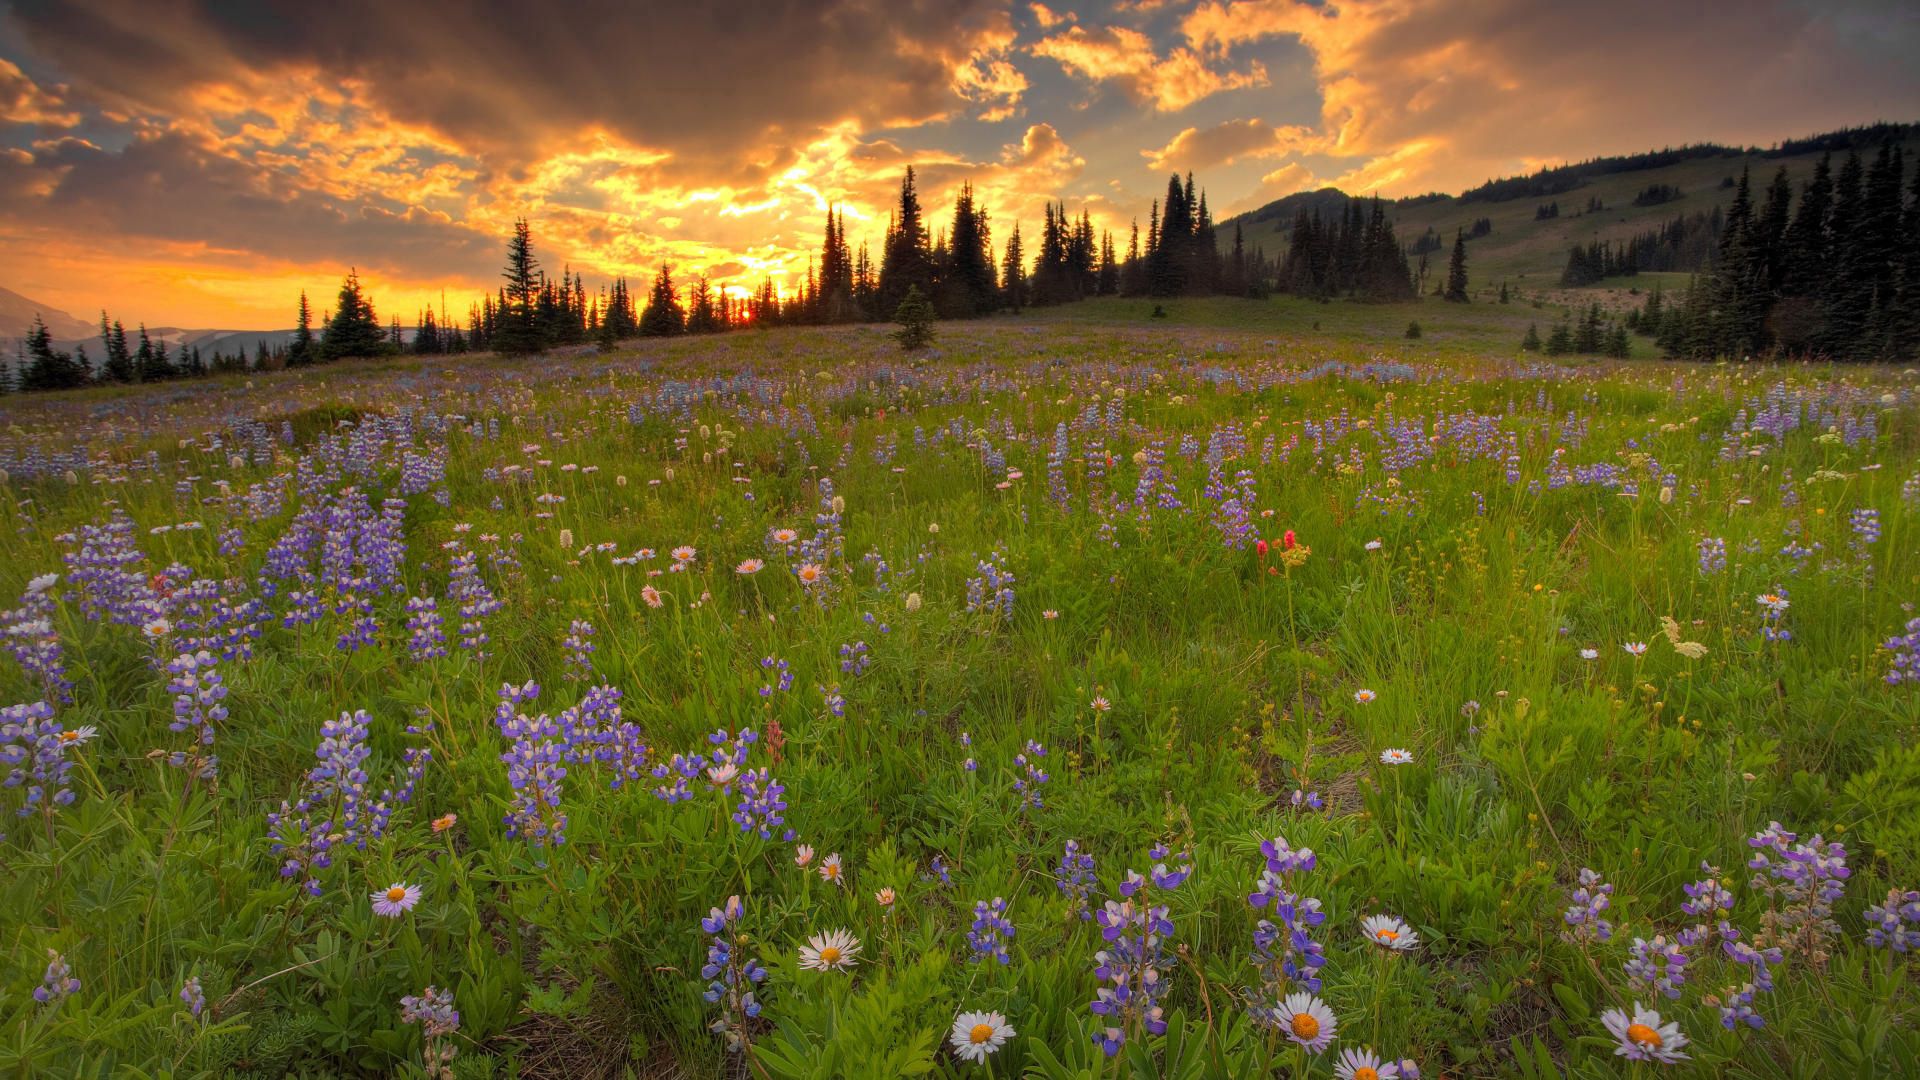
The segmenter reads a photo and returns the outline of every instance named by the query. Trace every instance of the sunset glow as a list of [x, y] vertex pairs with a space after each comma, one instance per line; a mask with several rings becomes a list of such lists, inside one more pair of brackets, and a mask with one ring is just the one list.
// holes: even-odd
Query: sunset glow
[[1147, 214], [1169, 171], [1201, 171], [1219, 217], [1321, 184], [1392, 196], [1459, 188], [1554, 160], [1704, 139], [1756, 144], [1899, 112], [1913, 93], [1914, 16], [1891, 7], [1761, 3], [1732, 20], [1653, 3], [1615, 5], [1598, 27], [1582, 8], [1504, 0], [1441, 12], [1421, 0], [1134, 2], [1118, 4], [801, 3], [775, 15], [728, 13], [725, 5], [565, 6], [528, 24], [521, 9], [426, 4], [329, 7], [207, 3], [167, 13], [135, 0], [22, 1], [0, 6], [0, 237], [9, 255], [2, 285], [86, 320], [104, 306], [149, 325], [285, 327], [300, 289], [322, 297], [355, 265], [384, 319], [447, 301], [456, 313], [497, 284], [502, 243], [517, 216], [531, 220], [545, 269], [582, 272], [593, 287], [620, 273], [641, 280], [663, 260], [744, 293], [770, 276], [783, 294], [803, 278], [830, 203], [845, 209], [849, 242], [878, 248], [903, 167], [913, 163], [936, 227], [965, 179], [989, 208], [997, 244], [1018, 220], [1032, 230], [1050, 198], [1119, 235]]

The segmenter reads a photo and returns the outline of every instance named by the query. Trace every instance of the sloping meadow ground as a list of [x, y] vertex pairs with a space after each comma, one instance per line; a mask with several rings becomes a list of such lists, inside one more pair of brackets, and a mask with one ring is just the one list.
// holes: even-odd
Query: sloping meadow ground
[[351, 369], [9, 405], [5, 487], [5, 830], [0, 849], [0, 1068], [27, 1076], [655, 1075], [1404, 1076], [1894, 1076], [1920, 1072], [1914, 956], [1920, 889], [1920, 766], [1916, 722], [1915, 390], [1901, 372], [1371, 359], [1358, 349], [1224, 330], [1009, 326], [949, 329], [931, 357], [903, 361], [877, 330], [740, 335], [612, 356]]

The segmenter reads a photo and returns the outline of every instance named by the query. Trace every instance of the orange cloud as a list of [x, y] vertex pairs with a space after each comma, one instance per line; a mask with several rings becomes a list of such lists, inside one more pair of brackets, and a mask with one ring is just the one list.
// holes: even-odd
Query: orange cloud
[[50, 128], [71, 128], [79, 123], [80, 115], [66, 106], [63, 87], [43, 88], [26, 76], [18, 66], [0, 57], [0, 123], [32, 124]]
[[1163, 58], [1157, 55], [1148, 36], [1138, 30], [1116, 26], [1090, 31], [1078, 25], [1031, 45], [1032, 54], [1056, 60], [1067, 69], [1093, 82], [1113, 82], [1134, 100], [1152, 104], [1158, 111], [1173, 112], [1220, 91], [1267, 84], [1267, 72], [1259, 63], [1250, 63], [1244, 71], [1222, 71], [1210, 66], [1201, 55], [1190, 49], [1176, 48]]
[[1277, 127], [1259, 119], [1230, 120], [1204, 129], [1189, 127], [1180, 132], [1162, 148], [1140, 151], [1156, 170], [1197, 171], [1247, 158], [1274, 156], [1312, 142], [1312, 131], [1303, 127]]
[[[1711, 139], [1764, 144], [1789, 133], [1836, 128], [1887, 114], [1909, 115], [1919, 99], [1915, 70], [1897, 49], [1863, 50], [1857, 40], [1864, 28], [1843, 5], [1748, 4], [1735, 19], [1704, 10], [1689, 18], [1661, 0], [1622, 0], [1600, 20], [1578, 5], [1541, 5], [1525, 0], [1483, 0], [1469, 6], [1432, 0], [1335, 0], [1314, 4], [1285, 0], [1207, 0], [1188, 13], [1179, 25], [1190, 48], [1218, 63], [1240, 46], [1277, 37], [1293, 37], [1310, 51], [1323, 108], [1315, 139], [1301, 150], [1355, 160], [1350, 171], [1333, 182], [1391, 195], [1461, 189], [1493, 176], [1513, 174], [1541, 161], [1559, 161]], [[1633, 78], [1621, 78], [1621, 57], [1632, 55]]]

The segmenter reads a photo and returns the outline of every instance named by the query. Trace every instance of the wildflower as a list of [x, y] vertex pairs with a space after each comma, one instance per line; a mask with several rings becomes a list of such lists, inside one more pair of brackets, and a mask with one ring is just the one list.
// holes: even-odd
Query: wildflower
[[201, 1015], [206, 1003], [205, 995], [198, 976], [190, 976], [183, 984], [179, 994], [181, 1001], [187, 1006], [190, 1016], [197, 1018]]
[[1335, 1076], [1340, 1080], [1398, 1080], [1400, 1073], [1397, 1063], [1385, 1062], [1369, 1048], [1343, 1050], [1335, 1067]]
[[1043, 619], [1049, 621], [1057, 620], [1059, 616], [1059, 612], [1055, 609], [1045, 609], [1042, 613]]
[[1018, 1034], [999, 1012], [961, 1012], [956, 1018], [950, 1033], [950, 1043], [957, 1057], [968, 1062], [983, 1063], [1009, 1039]]
[[641, 590], [642, 600], [651, 608], [657, 609], [662, 607], [664, 602], [662, 595], [657, 588], [649, 584]]
[[431, 1080], [450, 1080], [453, 1075], [451, 1063], [457, 1052], [457, 1047], [449, 1037], [459, 1030], [461, 1016], [454, 1007], [453, 992], [428, 986], [422, 995], [409, 995], [401, 998], [403, 1023], [421, 1025], [424, 1040], [423, 1055], [427, 1074]]
[[1381, 752], [1379, 759], [1382, 764], [1393, 765], [1401, 765], [1410, 763], [1414, 760], [1411, 752], [1401, 748], [1389, 748]]
[[676, 562], [687, 563], [694, 561], [697, 556], [697, 551], [693, 546], [681, 545], [672, 549], [670, 555]]
[[809, 844], [800, 844], [796, 849], [794, 860], [796, 865], [801, 868], [807, 867], [814, 857], [815, 851]]
[[1096, 712], [1103, 713], [1111, 710], [1111, 703], [1103, 696], [1097, 696], [1092, 699], [1091, 708]]
[[922, 605], [922, 600], [921, 595], [917, 592], [910, 592], [906, 597], [904, 605], [907, 612], [911, 613], [919, 611]]
[[804, 969], [821, 971], [838, 970], [850, 970], [856, 963], [861, 948], [860, 941], [843, 928], [822, 934], [816, 934], [809, 938], [808, 944], [800, 949], [799, 966]]
[[763, 561], [757, 558], [747, 558], [738, 564], [735, 569], [737, 574], [745, 576], [758, 573], [764, 566]]
[[1373, 915], [1363, 919], [1363, 930], [1368, 938], [1380, 947], [1393, 951], [1406, 951], [1415, 948], [1419, 942], [1418, 933], [1398, 917], [1383, 915]]
[[1603, 881], [1602, 874], [1587, 868], [1581, 868], [1577, 886], [1569, 894], [1570, 906], [1564, 910], [1563, 919], [1570, 929], [1563, 932], [1563, 937], [1570, 941], [1608, 941], [1612, 935], [1612, 924], [1602, 914], [1609, 909], [1614, 886]]
[[1589, 661], [1597, 660], [1599, 654], [1598, 649], [1590, 648], [1583, 648], [1578, 652], [1581, 659]]
[[990, 956], [1003, 965], [1011, 963], [1007, 943], [1016, 933], [1015, 927], [1005, 916], [1007, 905], [1003, 898], [995, 897], [992, 902], [978, 900], [974, 906], [974, 918], [968, 934], [968, 942], [972, 952], [972, 960], [976, 963]]
[[70, 967], [59, 952], [48, 949], [49, 961], [44, 974], [42, 984], [33, 991], [34, 999], [43, 1004], [57, 1004], [66, 997], [81, 989], [81, 981], [72, 976]]
[[1866, 944], [1872, 948], [1890, 947], [1896, 954], [1920, 950], [1920, 891], [1889, 890], [1885, 903], [1867, 907], [1864, 917], [1869, 928], [1866, 937]]
[[1355, 691], [1353, 695], [1353, 700], [1358, 704], [1367, 704], [1372, 702], [1377, 699], [1377, 694], [1370, 689], [1361, 688]]
[[1316, 995], [1301, 990], [1287, 996], [1276, 1016], [1280, 1028], [1289, 1039], [1310, 1053], [1316, 1054], [1325, 1050], [1335, 1038], [1338, 1020], [1332, 1010]]
[[1638, 657], [1642, 655], [1646, 652], [1648, 647], [1645, 643], [1639, 642], [1629, 642], [1622, 646], [1623, 650], [1629, 654]]
[[451, 812], [432, 820], [431, 825], [432, 831], [436, 833], [444, 832], [455, 824], [457, 820], [457, 814]]
[[422, 897], [422, 891], [419, 886], [402, 883], [395, 883], [385, 890], [371, 894], [373, 913], [394, 919], [404, 913], [412, 910]]
[[796, 572], [797, 577], [804, 586], [811, 586], [817, 584], [824, 578], [825, 571], [820, 565], [813, 563], [807, 563], [800, 566]]
[[896, 892], [891, 886], [882, 888], [875, 893], [875, 901], [883, 908], [889, 908], [893, 906], [896, 900]]
[[832, 884], [843, 884], [843, 870], [841, 858], [838, 853], [833, 853], [826, 856], [818, 870], [819, 875], [826, 881]]
[[1636, 1061], [1654, 1061], [1669, 1065], [1689, 1058], [1681, 1049], [1688, 1041], [1675, 1022], [1663, 1023], [1659, 1012], [1643, 1008], [1636, 1000], [1631, 1016], [1619, 1009], [1607, 1009], [1602, 1016], [1603, 1024], [1618, 1041], [1614, 1054]]
[[1364, 550], [1371, 552], [1379, 550], [1382, 546], [1382, 541], [1379, 539], [1373, 539], [1364, 544]]
[[84, 725], [75, 729], [60, 732], [58, 736], [59, 740], [63, 745], [70, 746], [82, 745], [90, 741], [98, 735], [98, 727], [93, 725]]

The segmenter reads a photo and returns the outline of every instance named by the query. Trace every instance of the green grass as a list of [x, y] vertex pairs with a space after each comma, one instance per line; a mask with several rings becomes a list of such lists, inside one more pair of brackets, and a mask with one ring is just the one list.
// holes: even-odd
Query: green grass
[[[461, 1013], [452, 1076], [976, 1076], [945, 1044], [958, 1011], [996, 1010], [1019, 1032], [990, 1059], [995, 1076], [1330, 1077], [1339, 1051], [1369, 1046], [1435, 1077], [1628, 1075], [1600, 1013], [1642, 1002], [1681, 1026], [1690, 1060], [1652, 1071], [1686, 1077], [1895, 1076], [1920, 1070], [1912, 957], [1866, 946], [1866, 907], [1920, 883], [1920, 703], [1884, 678], [1920, 583], [1911, 481], [1920, 465], [1912, 377], [1888, 370], [1552, 362], [1516, 351], [1533, 306], [1261, 301], [1103, 302], [939, 328], [930, 354], [903, 358], [878, 327], [778, 331], [645, 344], [608, 356], [409, 361], [7, 401], [4, 595], [55, 571], [51, 619], [73, 689], [52, 722], [98, 736], [67, 747], [73, 804], [12, 819], [0, 848], [0, 1071], [37, 1076], [423, 1076], [429, 1051], [400, 998], [444, 987]], [[1098, 926], [1076, 914], [1054, 877], [1069, 839], [1096, 861], [1095, 907], [1156, 862], [1193, 869], [1166, 904], [1165, 1035], [1123, 1020], [1127, 1047], [1111, 1062], [1095, 1047]], [[408, 749], [433, 751], [384, 834], [283, 879], [267, 816], [300, 795], [326, 720], [366, 710], [368, 792], [400, 786]], [[1287, 887], [1322, 904], [1323, 998], [1340, 1025], [1332, 1050], [1309, 1059], [1253, 1017], [1272, 991], [1251, 962], [1263, 839], [1316, 851]], [[1704, 861], [1722, 868], [1742, 940], [1782, 947], [1761, 1030], [1725, 1030], [1711, 997], [1745, 978], [1714, 940], [1698, 946], [1677, 1000], [1629, 981], [1629, 946], [1695, 924], [1680, 908]], [[251, 656], [215, 659], [228, 715], [212, 726], [218, 783], [194, 782], [166, 756], [195, 753], [161, 669], [197, 631], [188, 581], [263, 609]], [[1786, 932], [1799, 907], [1748, 882], [1749, 837], [1770, 823], [1844, 843], [1850, 875], [1826, 922]], [[765, 840], [729, 820], [738, 803], [696, 770], [684, 802], [656, 799], [653, 770], [750, 728], [744, 763], [785, 785], [785, 821]], [[768, 968], [745, 1055], [710, 1033], [700, 918], [738, 895], [735, 952]], [[587, 732], [562, 784], [563, 846], [509, 835], [511, 730], [531, 749]], [[97, 614], [71, 532], [119, 512], [134, 522], [123, 588], [157, 632]], [[1611, 883], [1611, 941], [1567, 940], [1562, 913], [1583, 866]], [[464, 649], [451, 569], [469, 551], [500, 610], [482, 616], [489, 657]], [[974, 904], [1000, 897], [1014, 929], [1007, 964], [972, 959]], [[421, 660], [409, 650], [408, 598], [437, 598], [450, 654]], [[844, 927], [863, 943], [852, 971], [801, 970], [807, 938]], [[1405, 918], [1420, 945], [1388, 957], [1360, 932], [1374, 913]], [[395, 500], [396, 564], [345, 491]], [[1269, 551], [1258, 553], [1209, 487], [1209, 454]], [[397, 881], [421, 887], [422, 901], [399, 919], [376, 916], [369, 897]], [[52, 1005], [34, 1001], [53, 949], [81, 986]], [[47, 687], [6, 661], [5, 702], [41, 701]], [[594, 685], [617, 688], [622, 727], [580, 704]], [[590, 671], [567, 663], [573, 621], [593, 625]], [[1136, 494], [1158, 455], [1176, 507]], [[364, 648], [338, 648], [361, 604], [377, 625]], [[543, 689], [496, 722], [502, 683]], [[1754, 598], [1781, 588], [1791, 602], [1775, 625]], [[1726, 566], [1702, 572], [1699, 543], [1724, 540]], [[192, 976], [209, 1004], [195, 1019], [177, 995]], [[1769, 406], [1799, 422], [1776, 436], [1755, 425]], [[1879, 539], [1857, 541], [1859, 510], [1878, 512]], [[1038, 808], [1016, 788], [1044, 769]], [[87, 468], [50, 458], [82, 444]], [[1288, 530], [1311, 554], [1282, 560]]]

